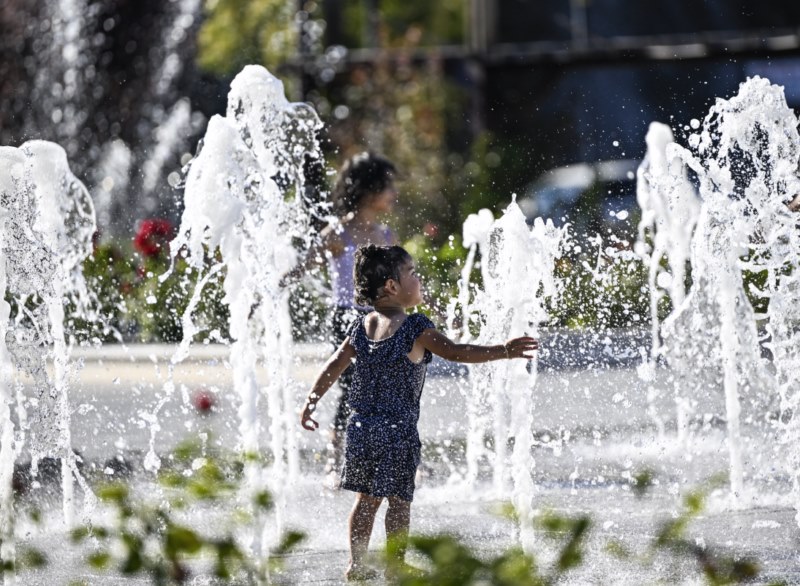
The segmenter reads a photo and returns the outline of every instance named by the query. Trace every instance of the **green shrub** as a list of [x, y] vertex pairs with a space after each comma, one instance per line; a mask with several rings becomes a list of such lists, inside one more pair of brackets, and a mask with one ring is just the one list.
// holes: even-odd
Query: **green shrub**
[[[179, 342], [183, 335], [182, 318], [197, 284], [201, 276], [179, 254], [168, 277], [162, 283], [161, 278], [170, 268], [170, 261], [165, 251], [148, 257], [133, 251], [131, 246], [120, 246], [114, 243], [105, 243], [96, 247], [94, 254], [84, 261], [83, 269], [88, 288], [92, 293], [100, 319], [99, 324], [90, 325], [82, 316], [72, 316], [73, 329], [85, 338], [93, 333], [93, 338], [101, 342], [127, 341], [144, 342]], [[220, 271], [211, 278], [193, 315], [194, 322], [201, 327], [200, 341], [223, 341], [228, 339], [229, 310], [223, 300], [222, 282], [225, 272]], [[210, 267], [214, 259], [208, 258], [206, 265]]]

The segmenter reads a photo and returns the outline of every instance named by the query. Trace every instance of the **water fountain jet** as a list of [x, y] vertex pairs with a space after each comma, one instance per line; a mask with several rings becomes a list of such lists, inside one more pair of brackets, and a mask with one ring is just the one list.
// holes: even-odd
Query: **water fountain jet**
[[[667, 146], [667, 158], [681, 160], [697, 176], [702, 204], [692, 243], [693, 284], [690, 293], [662, 327], [666, 355], [676, 369], [690, 373], [705, 368], [720, 372], [725, 396], [732, 503], [741, 507], [744, 488], [740, 418], [742, 393], [763, 393], [774, 386], [774, 380], [761, 356], [756, 315], [745, 290], [742, 278], [743, 271], [771, 271], [772, 281], [794, 261], [776, 257], [776, 241], [784, 247], [784, 239], [774, 237], [775, 225], [793, 225], [786, 205], [798, 190], [798, 120], [786, 104], [782, 89], [757, 76], [742, 84], [738, 94], [729, 100], [718, 99], [703, 122], [702, 128], [688, 139], [691, 150], [675, 144]], [[704, 354], [711, 357], [711, 361], [697, 359]], [[769, 322], [781, 320], [773, 313]], [[700, 349], [700, 344], [710, 345], [710, 349]]]
[[[70, 348], [65, 327], [64, 302], [72, 299], [77, 308], [90, 304], [80, 265], [91, 252], [95, 226], [93, 205], [86, 188], [70, 172], [65, 151], [56, 144], [43, 141], [30, 141], [18, 148], [0, 146], [0, 200], [2, 204], [0, 291], [12, 299], [14, 308], [4, 299], [0, 304], [0, 369], [3, 391], [0, 417], [2, 424], [0, 456], [0, 515], [3, 520], [3, 560], [13, 559], [14, 516], [11, 483], [15, 462], [25, 448], [30, 452], [34, 472], [39, 458], [57, 456], [61, 461], [62, 512], [65, 525], [70, 528], [75, 521], [74, 486], [78, 482], [84, 494], [85, 512], [91, 511], [94, 503], [93, 493], [81, 475], [71, 443], [69, 395]], [[15, 381], [14, 368], [31, 377], [34, 383], [34, 396], [23, 398]], [[11, 418], [12, 407], [23, 413], [16, 428]], [[52, 375], [45, 368], [51, 359], [53, 367]], [[16, 309], [16, 315], [11, 322], [12, 309]]]
[[[285, 485], [299, 476], [299, 463], [296, 443], [295, 400], [298, 390], [290, 375], [293, 343], [288, 308], [289, 291], [279, 286], [280, 278], [294, 266], [296, 256], [293, 244], [295, 238], [307, 239], [309, 222], [316, 211], [309, 208], [304, 199], [302, 163], [309, 157], [320, 157], [316, 136], [320, 123], [315, 113], [306, 105], [288, 103], [281, 82], [262, 67], [248, 66], [232, 81], [226, 117], [212, 117], [198, 153], [189, 166], [185, 187], [185, 208], [178, 236], [172, 244], [172, 255], [186, 254], [188, 262], [198, 271], [205, 270], [206, 251], [220, 250], [220, 261], [197, 286], [184, 319], [184, 339], [171, 362], [181, 362], [199, 329], [191, 321], [191, 311], [203, 292], [202, 285], [213, 271], [224, 270], [224, 301], [230, 308], [231, 361], [235, 391], [240, 401], [239, 416], [240, 449], [246, 457], [244, 490], [248, 499], [268, 485], [277, 499], [277, 526], [281, 531]], [[272, 465], [268, 471], [259, 464], [262, 433], [257, 409], [262, 393], [266, 397], [270, 423]], [[265, 525], [253, 537], [250, 545], [255, 555], [266, 555]], [[263, 391], [256, 380], [256, 365], [263, 360], [270, 379]], [[287, 198], [287, 190], [292, 190], [293, 198]]]

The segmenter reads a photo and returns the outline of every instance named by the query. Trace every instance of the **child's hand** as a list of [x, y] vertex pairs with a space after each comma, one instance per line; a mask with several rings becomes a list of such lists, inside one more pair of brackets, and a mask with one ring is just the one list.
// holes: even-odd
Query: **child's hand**
[[535, 357], [531, 353], [539, 348], [539, 341], [529, 336], [524, 336], [509, 340], [503, 345], [506, 353], [507, 358], [522, 358], [531, 359]]
[[303, 408], [301, 416], [301, 424], [304, 429], [311, 431], [315, 431], [319, 427], [319, 423], [315, 420], [311, 416], [314, 411], [316, 407], [316, 403], [313, 403], [307, 400]]

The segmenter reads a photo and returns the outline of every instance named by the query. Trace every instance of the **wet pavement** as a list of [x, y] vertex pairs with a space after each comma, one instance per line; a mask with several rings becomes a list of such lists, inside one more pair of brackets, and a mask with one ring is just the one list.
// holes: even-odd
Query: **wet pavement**
[[[656, 555], [647, 561], [621, 561], [606, 552], [608, 542], [621, 541], [645, 557], [659, 526], [681, 509], [681, 496], [711, 477], [727, 473], [724, 398], [718, 388], [696, 398], [682, 438], [677, 437], [674, 388], [665, 373], [651, 383], [643, 383], [631, 364], [606, 364], [599, 367], [554, 367], [540, 372], [534, 392], [534, 505], [539, 513], [550, 511], [569, 516], [588, 514], [593, 520], [585, 563], [564, 581], [573, 584], [701, 583], [694, 562]], [[210, 443], [222, 449], [235, 449], [238, 435], [237, 405], [225, 348], [201, 348], [170, 373], [176, 390], [165, 395], [171, 347], [135, 347], [82, 356], [83, 366], [71, 384], [73, 443], [93, 476], [123, 474], [110, 464], [122, 461], [134, 472], [135, 484], [148, 492], [142, 461], [151, 443], [163, 456], [184, 440], [206, 433]], [[431, 373], [424, 393], [420, 426], [425, 453], [413, 509], [412, 532], [426, 534], [451, 532], [487, 557], [515, 544], [515, 525], [497, 513], [504, 499], [491, 488], [491, 466], [485, 462], [479, 483], [468, 486], [463, 479], [467, 394], [476, 390], [462, 368], [453, 377], [440, 365]], [[751, 555], [761, 563], [763, 584], [777, 578], [800, 584], [800, 537], [783, 462], [786, 454], [769, 422], [773, 399], [765, 397], [745, 401], [743, 413], [745, 492], [733, 507], [726, 487], [712, 491], [705, 511], [688, 528], [693, 541], [740, 556]], [[347, 561], [347, 516], [353, 500], [352, 494], [323, 487], [326, 434], [306, 432], [297, 427], [303, 474], [286, 489], [285, 526], [305, 533], [305, 540], [282, 560], [282, 569], [271, 576], [275, 584], [340, 584]], [[55, 554], [45, 570], [20, 574], [19, 584], [132, 584], [148, 582], [88, 571], [81, 550], [64, 545], [64, 533], [55, 519], [59, 499], [50, 500], [49, 531], [20, 524], [23, 540]], [[294, 372], [298, 408], [328, 349], [323, 346], [299, 346]], [[652, 471], [656, 483], [642, 500], [631, 489], [632, 478], [642, 470]], [[544, 565], [553, 557], [557, 543], [537, 530], [534, 549]], [[320, 420], [324, 427], [332, 416], [335, 401], [332, 395], [320, 403]], [[376, 554], [384, 538], [380, 511], [372, 542]], [[268, 446], [267, 413], [262, 405], [264, 446]], [[198, 574], [191, 584], [214, 583]], [[410, 562], [424, 565], [419, 557], [411, 555]], [[189, 520], [203, 524], [203, 514]]]

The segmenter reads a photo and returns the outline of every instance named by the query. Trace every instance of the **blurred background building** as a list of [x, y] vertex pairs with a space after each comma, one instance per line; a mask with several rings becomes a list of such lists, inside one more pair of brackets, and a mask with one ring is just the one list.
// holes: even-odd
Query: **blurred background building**
[[680, 141], [694, 119], [702, 119], [716, 96], [729, 97], [747, 76], [760, 75], [784, 86], [789, 105], [800, 106], [800, 4], [795, 0], [513, 0], [175, 0], [5, 0], [0, 7], [0, 144], [15, 145], [32, 138], [55, 140], [67, 148], [72, 167], [93, 191], [104, 234], [127, 239], [141, 219], [157, 216], [176, 221], [180, 211], [180, 167], [190, 159], [209, 116], [223, 112], [229, 80], [247, 63], [262, 63], [283, 78], [293, 99], [311, 101], [326, 123], [325, 147], [332, 169], [350, 153], [367, 148], [384, 153], [398, 163], [404, 178], [399, 227], [403, 236], [423, 233], [436, 245], [458, 230], [465, 215], [482, 207], [501, 209], [514, 193], [525, 194], [548, 169], [579, 163], [642, 158], [647, 125], [654, 120], [669, 123]]

